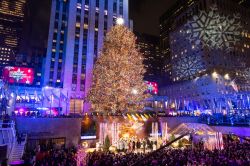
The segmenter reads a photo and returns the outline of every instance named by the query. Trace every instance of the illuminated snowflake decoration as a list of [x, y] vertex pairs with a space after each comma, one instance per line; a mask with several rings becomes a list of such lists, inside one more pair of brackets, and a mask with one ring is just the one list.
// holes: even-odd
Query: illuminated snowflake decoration
[[199, 56], [195, 55], [189, 55], [182, 58], [182, 59], [176, 62], [173, 66], [173, 71], [175, 71], [177, 77], [178, 75], [179, 79], [186, 79], [193, 78], [199, 73], [204, 70], [204, 66], [202, 65], [201, 58]]
[[193, 16], [192, 20], [188, 21], [188, 22], [185, 26], [185, 31], [187, 35], [187, 39], [193, 43], [198, 44], [202, 43], [203, 48], [205, 46], [209, 48], [216, 49], [232, 49], [240, 39], [241, 31], [242, 27], [240, 22], [240, 18], [239, 14], [235, 14], [232, 16], [226, 16], [219, 14], [218, 9], [216, 6], [212, 6], [209, 12], [203, 11], [199, 11], [201, 12], [197, 15]]

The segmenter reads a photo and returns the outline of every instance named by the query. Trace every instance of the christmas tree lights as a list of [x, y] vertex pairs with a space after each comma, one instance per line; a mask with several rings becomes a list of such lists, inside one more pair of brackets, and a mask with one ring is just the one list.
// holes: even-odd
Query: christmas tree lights
[[136, 39], [133, 33], [129, 29], [122, 25], [118, 24], [111, 29], [107, 34], [104, 44], [103, 49], [95, 64], [93, 72], [93, 77], [92, 86], [88, 94], [87, 99], [91, 104], [92, 111], [103, 112], [113, 112], [111, 113], [137, 111], [143, 108], [143, 101], [149, 96], [146, 93], [147, 87], [143, 80], [143, 76], [145, 72], [142, 55], [138, 50], [136, 46]]

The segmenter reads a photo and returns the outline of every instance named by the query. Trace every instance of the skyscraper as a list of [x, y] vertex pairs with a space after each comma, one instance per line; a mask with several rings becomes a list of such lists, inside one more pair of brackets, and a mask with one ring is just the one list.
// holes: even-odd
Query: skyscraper
[[246, 71], [249, 71], [250, 61], [249, 55], [250, 51], [250, 36], [249, 31], [250, 13], [249, 9], [244, 7], [232, 0], [195, 0], [183, 1], [175, 9], [161, 18], [161, 36], [163, 47], [170, 51], [168, 60], [166, 66], [168, 66], [168, 73], [172, 81], [172, 85], [162, 91], [162, 95], [166, 95], [180, 105], [185, 105], [179, 103], [189, 103], [194, 106], [193, 109], [204, 108], [212, 108], [213, 110], [227, 108], [229, 111], [228, 101], [234, 100], [234, 96], [241, 96], [250, 91], [250, 87], [246, 77]]
[[15, 58], [19, 50], [19, 46], [22, 34], [22, 26], [24, 18], [24, 6], [26, 2], [26, 0], [14, 0], [16, 1], [10, 0], [0, 0], [0, 67], [2, 67], [9, 64], [14, 64], [15, 62]]
[[99, 51], [101, 50], [105, 34], [115, 23], [117, 18], [121, 17], [125, 20], [125, 24], [127, 27], [129, 22], [128, 17], [128, 0], [56, 0], [52, 0], [51, 14], [50, 21], [49, 33], [47, 51], [45, 66], [44, 80], [43, 81], [44, 86], [50, 86], [58, 88], [61, 88], [62, 94], [70, 98], [70, 108], [62, 108], [65, 110], [74, 110], [74, 112], [81, 112], [83, 107], [83, 99], [86, 95], [91, 85], [92, 70], [95, 60], [98, 56]]
[[161, 71], [163, 63], [164, 65], [163, 61], [164, 57], [160, 50], [159, 45], [159, 39], [158, 37], [143, 33], [135, 32], [135, 34], [137, 38], [137, 44], [140, 50], [144, 57], [144, 62], [143, 60], [146, 69], [146, 73], [144, 75], [144, 79], [148, 81], [150, 81], [157, 82], [159, 85], [161, 78], [162, 71], [161, 73]]

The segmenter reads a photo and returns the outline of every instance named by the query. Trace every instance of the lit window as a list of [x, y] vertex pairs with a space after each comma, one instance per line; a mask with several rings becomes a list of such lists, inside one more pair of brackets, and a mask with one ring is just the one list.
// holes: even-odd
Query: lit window
[[79, 28], [80, 27], [80, 23], [77, 22], [76, 24], [77, 25], [75, 26]]
[[77, 3], [77, 8], [80, 9], [81, 9], [81, 3]]
[[87, 5], [85, 5], [85, 10], [89, 11], [87, 10], [89, 10], [89, 6]]
[[84, 29], [88, 29], [88, 24], [84, 24]]
[[106, 10], [104, 10], [104, 15], [108, 15], [108, 11]]

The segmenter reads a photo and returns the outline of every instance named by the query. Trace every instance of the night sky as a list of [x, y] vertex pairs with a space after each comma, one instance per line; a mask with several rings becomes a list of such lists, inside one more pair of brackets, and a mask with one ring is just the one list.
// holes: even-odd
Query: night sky
[[[163, 13], [173, 4], [174, 0], [129, 0], [129, 10], [130, 17], [133, 21], [135, 31], [151, 34], [158, 36], [159, 34], [159, 16]], [[47, 40], [49, 24], [50, 10], [51, 0], [29, 0], [28, 6], [29, 12], [30, 32], [29, 32], [33, 41], [38, 40], [39, 45], [42, 42]]]
[[130, 11], [130, 19], [132, 19], [134, 24], [134, 29], [135, 31], [142, 32], [158, 36], [159, 34], [159, 17], [170, 7], [171, 7], [176, 0], [131, 0], [129, 1], [130, 5], [129, 7]]

